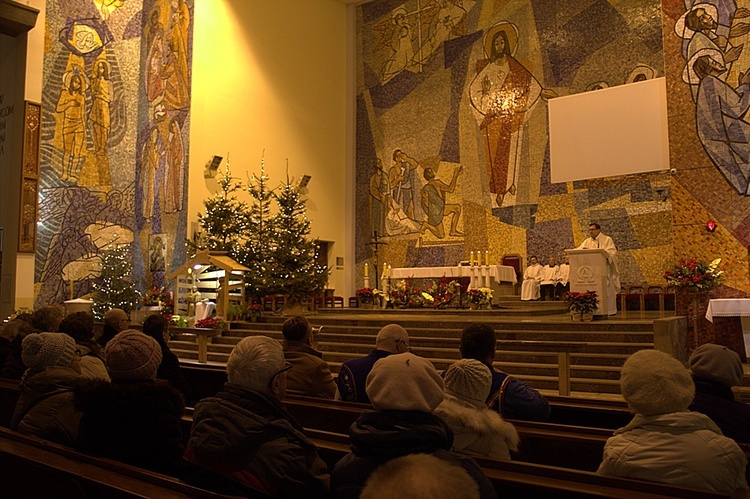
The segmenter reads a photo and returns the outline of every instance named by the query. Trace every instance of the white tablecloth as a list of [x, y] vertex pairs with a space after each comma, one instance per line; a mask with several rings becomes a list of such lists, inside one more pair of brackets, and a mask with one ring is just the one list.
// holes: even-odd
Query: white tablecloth
[[750, 299], [733, 298], [731, 299], [710, 299], [705, 316], [707, 320], [713, 322], [713, 317], [750, 317]]
[[440, 278], [444, 276], [448, 278], [467, 277], [472, 277], [472, 273], [481, 273], [488, 272], [490, 277], [499, 282], [505, 282], [516, 283], [517, 279], [515, 270], [512, 266], [494, 265], [487, 266], [462, 266], [428, 267], [394, 268], [390, 269], [390, 277], [395, 279], [416, 278]]

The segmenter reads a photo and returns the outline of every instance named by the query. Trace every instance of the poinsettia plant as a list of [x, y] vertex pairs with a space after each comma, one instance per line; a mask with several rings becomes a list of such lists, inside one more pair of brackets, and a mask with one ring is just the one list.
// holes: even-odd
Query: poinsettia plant
[[195, 322], [195, 328], [214, 329], [220, 329], [221, 325], [223, 321], [223, 318], [219, 316], [212, 316]]
[[375, 290], [372, 288], [366, 287], [356, 291], [355, 295], [361, 302], [366, 303], [372, 302], [375, 295]]
[[717, 258], [708, 264], [701, 262], [696, 259], [682, 259], [672, 270], [668, 270], [663, 274], [669, 285], [673, 285], [677, 287], [693, 287], [705, 292], [719, 286], [724, 272], [718, 269], [721, 259]]
[[596, 291], [577, 292], [571, 291], [567, 293], [566, 300], [568, 304], [569, 311], [580, 314], [588, 314], [594, 312], [597, 308], [599, 301]]

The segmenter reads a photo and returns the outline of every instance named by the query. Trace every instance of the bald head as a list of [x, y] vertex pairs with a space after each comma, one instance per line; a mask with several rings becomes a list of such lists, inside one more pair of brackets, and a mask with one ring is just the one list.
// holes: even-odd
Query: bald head
[[387, 351], [393, 353], [402, 353], [408, 350], [409, 342], [409, 337], [407, 331], [401, 326], [397, 324], [388, 324], [381, 329], [377, 335], [376, 340], [376, 349]]
[[124, 310], [118, 308], [114, 308], [107, 311], [104, 316], [104, 324], [120, 332], [128, 328], [129, 322], [129, 318], [127, 314]]

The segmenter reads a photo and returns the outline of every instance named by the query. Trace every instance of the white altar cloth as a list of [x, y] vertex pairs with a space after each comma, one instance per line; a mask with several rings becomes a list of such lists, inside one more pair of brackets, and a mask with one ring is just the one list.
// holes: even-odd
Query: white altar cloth
[[750, 317], [750, 299], [734, 298], [729, 299], [710, 299], [705, 316], [710, 322], [713, 322], [713, 317]]
[[481, 265], [478, 266], [415, 267], [405, 268], [391, 268], [389, 277], [398, 279], [415, 278], [441, 278], [444, 276], [448, 278], [469, 277], [474, 277], [477, 275], [487, 275], [498, 282], [504, 282], [517, 283], [517, 279], [515, 270], [512, 266], [494, 265]]

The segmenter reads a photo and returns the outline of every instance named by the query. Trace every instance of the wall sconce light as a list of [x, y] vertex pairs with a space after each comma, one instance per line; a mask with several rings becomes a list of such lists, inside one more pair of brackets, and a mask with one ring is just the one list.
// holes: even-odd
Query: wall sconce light
[[717, 226], [716, 222], [712, 220], [711, 220], [706, 223], [706, 227], [708, 231], [712, 233], [716, 230]]
[[220, 165], [223, 158], [220, 156], [213, 156], [212, 159], [207, 162], [205, 167], [204, 176], [205, 179], [215, 178], [218, 169]]

